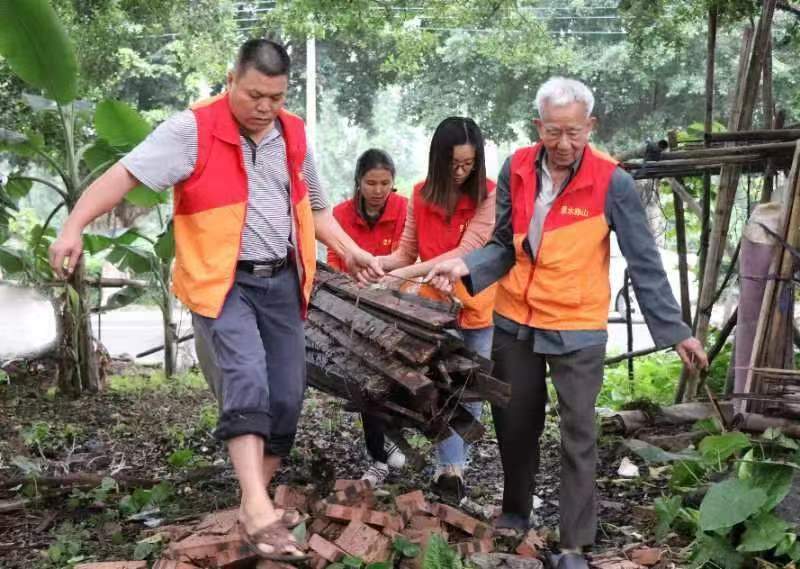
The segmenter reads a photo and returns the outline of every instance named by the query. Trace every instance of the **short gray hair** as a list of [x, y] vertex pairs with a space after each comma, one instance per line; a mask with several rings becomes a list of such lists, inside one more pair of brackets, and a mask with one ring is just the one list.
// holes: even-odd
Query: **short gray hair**
[[565, 106], [577, 102], [585, 104], [587, 117], [591, 115], [594, 105], [594, 97], [591, 90], [583, 83], [577, 80], [560, 77], [551, 77], [538, 89], [536, 97], [536, 105], [541, 118], [543, 115], [543, 109], [546, 103], [558, 107]]

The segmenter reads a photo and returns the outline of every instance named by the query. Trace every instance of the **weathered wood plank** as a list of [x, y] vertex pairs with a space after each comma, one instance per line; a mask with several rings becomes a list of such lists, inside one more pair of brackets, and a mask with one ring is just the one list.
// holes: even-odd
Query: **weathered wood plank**
[[324, 329], [326, 334], [332, 338], [341, 346], [347, 349], [362, 360], [365, 365], [375, 371], [381, 373], [406, 389], [411, 395], [422, 396], [435, 391], [432, 381], [417, 370], [405, 365], [398, 361], [390, 358], [377, 346], [365, 340], [358, 334], [352, 331], [332, 317], [319, 311], [313, 310], [308, 314], [308, 321], [319, 327]]
[[435, 331], [455, 326], [457, 315], [433, 309], [400, 297], [385, 289], [359, 288], [351, 278], [342, 274], [336, 274], [331, 276], [326, 275], [320, 281], [322, 286], [335, 294], [356, 300], [360, 304], [364, 304], [375, 307], [395, 317]]
[[423, 364], [429, 361], [438, 349], [438, 345], [419, 339], [400, 329], [393, 323], [381, 319], [355, 307], [355, 305], [325, 290], [318, 290], [311, 301], [311, 305], [329, 315], [345, 325], [351, 326], [357, 332], [388, 351], [399, 355], [412, 364]]

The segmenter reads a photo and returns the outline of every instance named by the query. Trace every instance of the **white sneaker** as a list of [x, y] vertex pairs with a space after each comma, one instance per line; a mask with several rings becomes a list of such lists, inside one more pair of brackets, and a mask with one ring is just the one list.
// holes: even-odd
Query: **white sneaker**
[[388, 464], [376, 461], [372, 464], [362, 476], [361, 479], [367, 481], [371, 487], [376, 488], [380, 487], [384, 482], [389, 473], [389, 469]]
[[394, 469], [399, 469], [403, 468], [406, 462], [406, 457], [396, 444], [387, 440], [384, 446], [384, 449], [387, 454], [387, 465]]

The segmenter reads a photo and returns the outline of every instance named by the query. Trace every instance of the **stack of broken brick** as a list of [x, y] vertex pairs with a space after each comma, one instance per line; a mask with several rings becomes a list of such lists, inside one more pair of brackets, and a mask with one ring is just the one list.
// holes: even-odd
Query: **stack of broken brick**
[[[315, 569], [321, 569], [348, 556], [358, 558], [367, 563], [386, 561], [392, 556], [392, 542], [400, 536], [424, 548], [431, 536], [438, 535], [451, 543], [464, 556], [493, 550], [492, 530], [490, 526], [448, 505], [429, 502], [420, 490], [397, 496], [393, 503], [379, 509], [378, 500], [369, 484], [361, 480], [337, 480], [332, 495], [322, 500], [315, 499], [313, 488], [301, 488], [282, 485], [276, 488], [274, 500], [277, 507], [287, 510], [294, 509], [307, 516], [305, 524], [306, 544], [312, 559], [307, 563]], [[255, 567], [258, 559], [239, 536], [237, 525], [237, 508], [209, 514], [197, 524], [189, 526], [164, 526], [154, 531], [167, 545], [163, 550], [161, 558], [153, 565], [153, 569], [194, 569], [236, 567]], [[131, 561], [116, 565], [99, 563], [79, 565], [76, 569], [118, 569], [124, 567], [138, 568], [143, 566]], [[287, 564], [262, 562], [258, 569], [279, 569]]]
[[[301, 488], [282, 485], [276, 488], [274, 500], [276, 506], [285, 510], [295, 510], [305, 515], [302, 530], [294, 533], [303, 540], [311, 557], [307, 564], [314, 569], [322, 569], [347, 557], [358, 558], [366, 564], [384, 562], [393, 557], [393, 543], [401, 538], [421, 547], [418, 558], [402, 560], [407, 569], [421, 568], [422, 555], [431, 537], [437, 534], [462, 556], [478, 561], [494, 550], [494, 533], [491, 526], [449, 505], [428, 501], [420, 490], [396, 496], [391, 503], [379, 504], [374, 491], [367, 482], [360, 480], [337, 480], [332, 495], [322, 500], [317, 499], [313, 487]], [[186, 526], [171, 525], [158, 528], [147, 540], [165, 542], [161, 558], [155, 562], [152, 569], [196, 569], [229, 568], [291, 569], [291, 565], [259, 559], [240, 537], [237, 526], [238, 509], [230, 509], [210, 514], [194, 525]], [[503, 558], [497, 567], [541, 568], [537, 559], [546, 544], [533, 531], [523, 537], [516, 548], [517, 555], [497, 555]], [[126, 561], [77, 565], [75, 569], [140, 569], [147, 566], [142, 562]], [[528, 564], [509, 563], [511, 556]], [[624, 565], [619, 568], [627, 569], [633, 565]]]

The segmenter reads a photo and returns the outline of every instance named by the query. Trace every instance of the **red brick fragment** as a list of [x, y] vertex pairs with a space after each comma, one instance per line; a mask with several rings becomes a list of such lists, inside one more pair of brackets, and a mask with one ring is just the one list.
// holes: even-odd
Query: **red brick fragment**
[[313, 569], [323, 569], [330, 563], [318, 554], [314, 552], [311, 553], [311, 558], [308, 563]]
[[387, 536], [393, 541], [399, 537], [404, 537], [403, 534], [398, 531], [385, 527], [381, 527], [381, 533]]
[[317, 516], [311, 523], [308, 527], [307, 530], [310, 535], [317, 534], [321, 534], [325, 529], [331, 523], [330, 520], [323, 516]]
[[348, 491], [336, 491], [333, 498], [337, 504], [363, 508], [368, 509], [373, 508], [377, 503], [374, 493], [370, 490], [362, 492]]
[[418, 490], [395, 497], [395, 503], [398, 510], [404, 519], [408, 520], [414, 515], [418, 513], [432, 513], [431, 507], [420, 490]]
[[274, 502], [279, 508], [288, 509], [296, 509], [302, 512], [308, 512], [308, 498], [307, 494], [296, 488], [285, 485], [280, 485], [275, 489]]
[[370, 483], [365, 480], [356, 480], [340, 479], [335, 481], [334, 490], [337, 491], [345, 491], [351, 488], [358, 492], [363, 492], [372, 490]]
[[153, 565], [153, 569], [202, 569], [196, 565], [187, 562], [165, 559], [160, 559]]
[[538, 533], [534, 530], [530, 530], [523, 539], [515, 550], [518, 555], [529, 558], [534, 558], [538, 556], [539, 552], [546, 547], [546, 543]]
[[169, 559], [188, 562], [203, 566], [221, 566], [248, 559], [255, 559], [256, 555], [243, 541], [236, 533], [225, 535], [210, 535], [196, 534], [178, 542], [172, 543], [166, 550], [164, 556]]
[[484, 523], [468, 515], [453, 507], [443, 504], [436, 505], [436, 515], [444, 522], [465, 532], [478, 538], [484, 538], [491, 537], [492, 533], [491, 527]]
[[438, 528], [410, 529], [406, 529], [403, 534], [410, 542], [421, 545], [423, 548], [426, 547], [428, 542], [432, 535], [440, 535], [446, 542], [448, 538], [448, 534], [441, 526]]
[[147, 561], [113, 561], [111, 562], [101, 562], [81, 564], [75, 566], [75, 569], [147, 569]]
[[382, 527], [387, 527], [396, 531], [402, 530], [402, 522], [398, 516], [394, 516], [389, 513], [350, 507], [339, 505], [328, 505], [325, 510], [325, 515], [329, 518], [348, 521], [361, 521], [370, 524]]
[[658, 548], [642, 547], [629, 552], [628, 554], [633, 562], [649, 567], [657, 564], [661, 559], [663, 553], [661, 549]]
[[493, 539], [489, 538], [459, 543], [454, 546], [457, 552], [461, 555], [466, 557], [478, 553], [491, 553], [494, 549]]
[[436, 517], [418, 514], [411, 517], [407, 524], [409, 528], [418, 530], [425, 529], [441, 529], [441, 521]]
[[211, 513], [205, 516], [193, 529], [194, 533], [199, 533], [215, 535], [227, 535], [235, 530], [238, 520], [238, 507]]
[[342, 558], [345, 554], [345, 552], [333, 543], [325, 539], [317, 534], [313, 534], [308, 543], [309, 548], [323, 558], [330, 562], [335, 562]]
[[387, 560], [389, 556], [391, 545], [389, 538], [370, 527], [359, 521], [352, 521], [345, 529], [336, 541], [336, 545], [350, 555], [361, 558], [367, 563], [369, 563]]

